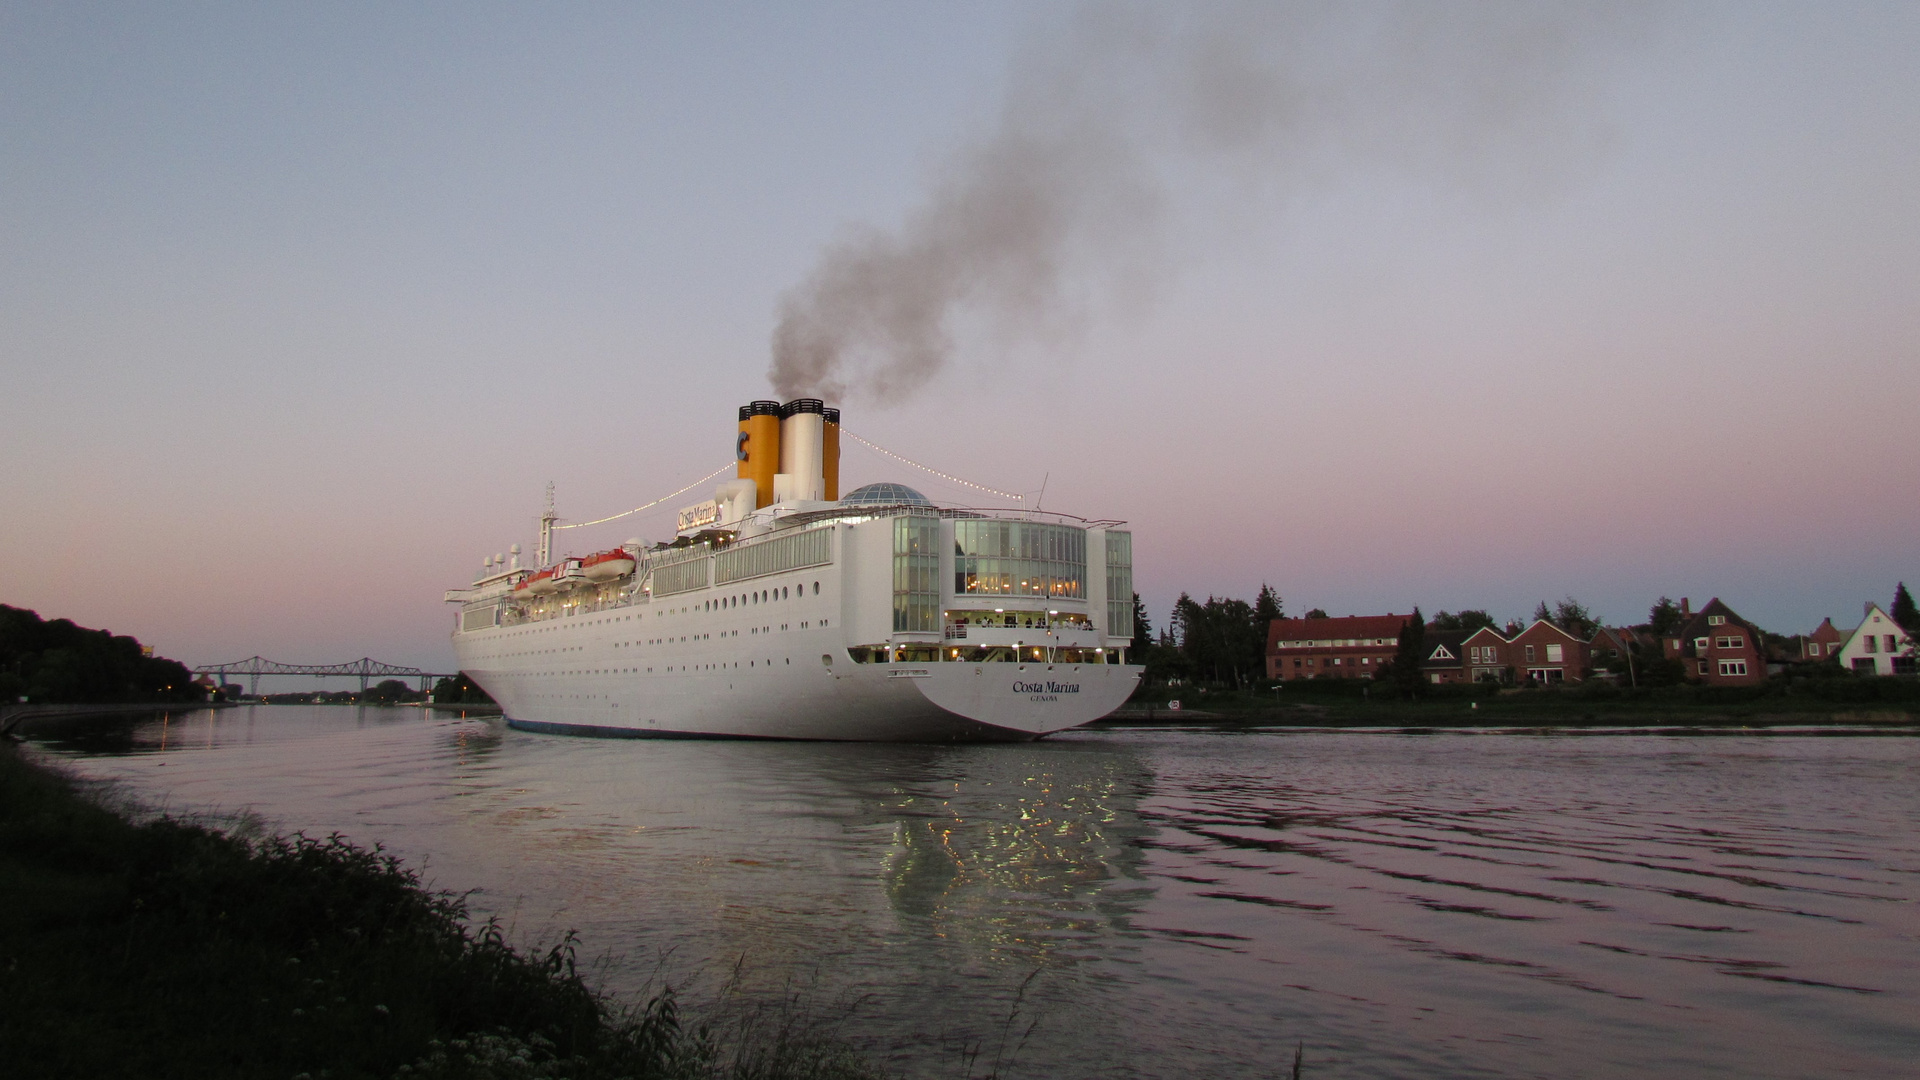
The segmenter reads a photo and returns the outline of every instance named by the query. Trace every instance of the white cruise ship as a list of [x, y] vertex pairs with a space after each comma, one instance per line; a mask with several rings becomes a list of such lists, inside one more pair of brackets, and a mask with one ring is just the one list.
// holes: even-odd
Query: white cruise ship
[[712, 499], [680, 510], [676, 539], [552, 559], [553, 512], [544, 515], [535, 566], [521, 568], [519, 554], [491, 557], [471, 587], [446, 593], [460, 607], [452, 639], [461, 669], [499, 702], [511, 726], [541, 732], [623, 737], [720, 737], [910, 741], [1030, 739], [1084, 724], [1110, 713], [1129, 696], [1141, 672], [1125, 656], [1133, 634], [1131, 536], [1116, 523], [1034, 512], [938, 507], [909, 487], [885, 482], [838, 494], [839, 414], [815, 398], [786, 402], [757, 401], [740, 409], [737, 477], [719, 484]]

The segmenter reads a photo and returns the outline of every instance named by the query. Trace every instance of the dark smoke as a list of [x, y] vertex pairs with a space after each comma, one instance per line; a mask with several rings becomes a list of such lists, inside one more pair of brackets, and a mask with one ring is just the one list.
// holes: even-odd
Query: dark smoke
[[1564, 185], [1594, 160], [1605, 134], [1592, 103], [1601, 59], [1640, 22], [1636, 8], [1520, 3], [1206, 3], [1090, 4], [1035, 40], [1016, 60], [997, 125], [958, 153], [919, 209], [895, 230], [857, 229], [829, 247], [812, 273], [782, 299], [769, 375], [777, 396], [900, 401], [936, 374], [953, 354], [955, 320], [966, 315], [1010, 341], [1054, 333], [1077, 317], [1083, 288], [1153, 273], [1172, 204], [1172, 172], [1214, 178], [1233, 212], [1254, 212], [1369, 168], [1389, 167], [1438, 182], [1465, 183], [1504, 199]]

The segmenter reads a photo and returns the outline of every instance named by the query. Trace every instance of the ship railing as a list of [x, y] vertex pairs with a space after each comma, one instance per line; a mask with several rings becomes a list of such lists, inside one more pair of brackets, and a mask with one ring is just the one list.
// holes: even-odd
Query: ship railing
[[947, 640], [968, 640], [969, 632], [984, 633], [1006, 632], [1011, 633], [1038, 631], [1053, 634], [1080, 632], [1096, 632], [1096, 628], [1091, 623], [1041, 619], [1025, 625], [1008, 625], [994, 622], [946, 623], [943, 630], [943, 637]]

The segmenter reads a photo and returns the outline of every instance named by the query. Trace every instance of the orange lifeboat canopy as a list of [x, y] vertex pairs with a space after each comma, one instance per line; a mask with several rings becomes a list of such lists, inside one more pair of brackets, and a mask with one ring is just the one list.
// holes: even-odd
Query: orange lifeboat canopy
[[581, 572], [589, 581], [598, 582], [609, 581], [632, 574], [637, 564], [633, 556], [623, 549], [615, 549], [587, 556], [580, 561]]
[[533, 574], [527, 579], [524, 584], [529, 593], [536, 596], [549, 594], [557, 590], [553, 580], [554, 570], [550, 568]]

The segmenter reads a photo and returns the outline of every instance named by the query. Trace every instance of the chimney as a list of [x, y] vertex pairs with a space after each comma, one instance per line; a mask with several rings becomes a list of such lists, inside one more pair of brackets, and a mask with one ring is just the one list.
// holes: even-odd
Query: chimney
[[1683, 597], [1680, 604], [1680, 613], [1683, 618], [1690, 617], [1691, 613], [1690, 598]]
[[839, 497], [840, 417], [839, 408], [825, 408], [823, 415], [823, 436], [824, 498], [828, 501], [837, 501]]
[[820, 399], [802, 398], [788, 402], [782, 409], [779, 442], [779, 472], [774, 478], [774, 502], [817, 501], [825, 498], [825, 405]]
[[781, 455], [781, 422], [782, 408], [778, 402], [761, 400], [739, 407], [739, 431], [736, 444], [737, 478], [754, 481], [756, 489], [756, 508], [762, 508], [774, 501], [775, 475], [780, 471]]

